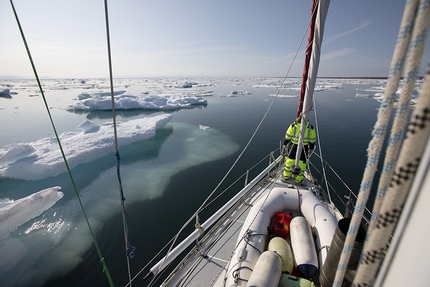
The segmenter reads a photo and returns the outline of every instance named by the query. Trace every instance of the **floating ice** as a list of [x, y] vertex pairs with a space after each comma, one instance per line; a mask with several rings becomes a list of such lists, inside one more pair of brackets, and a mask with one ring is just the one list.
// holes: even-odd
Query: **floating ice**
[[[137, 95], [119, 95], [114, 97], [115, 109], [121, 110], [126, 109], [139, 109], [162, 110], [168, 110], [186, 108], [197, 105], [207, 105], [207, 100], [202, 99], [201, 97], [197, 97], [193, 95], [173, 94], [147, 95], [143, 94]], [[77, 98], [81, 98], [67, 108], [67, 110], [71, 111], [94, 110], [111, 110], [112, 106], [112, 102], [110, 97], [105, 97], [97, 95], [88, 97], [88, 94], [82, 94]]]
[[193, 83], [186, 82], [182, 85], [178, 85], [174, 87], [181, 88], [192, 88], [193, 84]]
[[24, 257], [27, 252], [26, 248], [20, 240], [15, 238], [11, 238], [11, 232], [13, 232], [22, 224], [38, 216], [51, 207], [59, 200], [63, 197], [63, 193], [59, 191], [61, 188], [57, 186], [39, 191], [28, 196], [14, 201], [3, 201], [0, 207], [0, 274], [5, 271], [12, 268]]
[[7, 98], [11, 98], [10, 91], [10, 89], [2, 89], [4, 90], [0, 90], [0, 97]]
[[[37, 180], [58, 175], [66, 171], [62, 156], [55, 138], [45, 138], [35, 142], [20, 144], [12, 144], [0, 149], [0, 176], [14, 178], [29, 180]], [[71, 132], [60, 134], [60, 140], [70, 167], [72, 168], [80, 163], [89, 162], [105, 155], [114, 150], [114, 136], [112, 123], [107, 123], [99, 125], [87, 120], [78, 126], [83, 132]], [[119, 123], [117, 125], [118, 142], [120, 146], [128, 145], [134, 142], [148, 139], [154, 136], [157, 128], [163, 127], [171, 119], [171, 115], [161, 115], [154, 117], [137, 119]]]
[[[277, 97], [280, 98], [297, 98], [300, 96], [298, 95], [286, 95], [278, 94]], [[270, 97], [274, 97], [277, 95], [275, 94], [269, 94]]]
[[370, 94], [364, 94], [356, 93], [356, 98], [369, 98], [373, 96]]
[[[92, 239], [78, 203], [66, 194], [70, 198], [61, 204], [56, 204], [44, 214], [20, 226], [9, 242], [18, 244], [8, 244], [4, 246], [11, 250], [7, 260], [12, 259], [17, 262], [13, 268], [7, 269], [0, 269], [0, 278], [1, 286], [42, 286], [46, 281], [66, 274], [75, 268], [82, 260], [88, 250], [93, 247]], [[174, 137], [167, 135], [157, 138], [152, 142], [147, 141], [124, 147], [123, 159], [127, 159], [127, 153], [135, 160], [123, 161], [121, 168], [126, 197], [126, 204], [131, 204], [145, 200], [160, 197], [169, 187], [172, 178], [180, 172], [194, 166], [224, 158], [238, 151], [239, 147], [231, 138], [212, 128], [204, 129], [186, 124], [173, 122], [171, 128], [174, 132]], [[116, 165], [113, 163], [105, 170], [92, 179], [91, 183], [83, 188], [81, 194], [81, 200], [86, 209], [86, 214], [91, 222], [93, 232], [99, 236], [100, 228], [104, 225], [111, 224], [112, 216], [118, 213], [118, 184], [116, 175]], [[93, 162], [90, 169], [101, 169], [100, 163]], [[136, 152], [142, 149], [151, 150], [154, 146], [156, 149], [149, 153]], [[131, 242], [143, 253], [144, 246]], [[0, 253], [0, 261], [5, 258]], [[165, 127], [164, 132], [168, 131], [170, 127]]]
[[[385, 91], [385, 87], [379, 87], [373, 87], [369, 89], [364, 90], [370, 92], [375, 92], [373, 95], [374, 99], [380, 102], [383, 102], [384, 98]], [[418, 86], [416, 87], [415, 87], [412, 93], [412, 96], [410, 104], [414, 106], [416, 102], [420, 92], [420, 87]], [[395, 102], [397, 102], [401, 94], [403, 87], [401, 87], [396, 91], [396, 95]], [[356, 97], [359, 97], [360, 94], [357, 94]], [[369, 97], [373, 97], [370, 94]]]
[[235, 90], [231, 91], [227, 96], [225, 96], [221, 94], [220, 93], [219, 97], [237, 97], [241, 96], [250, 95], [251, 93], [244, 90]]

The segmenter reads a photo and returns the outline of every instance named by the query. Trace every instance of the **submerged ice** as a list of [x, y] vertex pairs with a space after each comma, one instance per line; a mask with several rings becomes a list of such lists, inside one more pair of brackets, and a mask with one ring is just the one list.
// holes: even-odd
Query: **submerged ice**
[[[240, 147], [227, 136], [210, 127], [201, 128], [193, 125], [178, 123], [172, 123], [159, 130], [159, 134], [150, 140], [133, 143], [121, 150], [122, 163], [121, 167], [122, 179], [127, 205], [144, 200], [160, 197], [166, 190], [172, 177], [182, 170], [226, 157], [237, 151]], [[20, 241], [20, 252], [8, 259], [16, 261], [14, 268], [0, 269], [0, 278], [4, 278], [1, 286], [24, 286], [29, 285], [36, 286], [41, 285], [48, 279], [63, 275], [74, 269], [82, 260], [84, 255], [93, 245], [92, 239], [76, 198], [62, 199], [62, 204], [57, 204], [42, 215], [24, 224], [12, 235], [12, 239]], [[118, 184], [116, 177], [116, 167], [113, 163], [109, 168], [103, 167], [104, 171], [94, 178], [90, 182], [80, 193], [82, 202], [93, 229], [96, 234], [114, 215], [119, 213]], [[101, 169], [100, 164], [95, 161], [90, 164], [89, 170]], [[87, 122], [84, 126], [87, 131], [97, 127]], [[137, 251], [142, 247], [136, 243]], [[105, 237], [100, 240], [110, 240]]]
[[26, 256], [27, 249], [23, 243], [18, 239], [11, 237], [11, 232], [13, 232], [22, 224], [38, 216], [47, 210], [63, 197], [63, 193], [59, 191], [61, 188], [57, 186], [57, 187], [48, 188], [32, 194], [26, 197], [13, 201], [4, 201], [0, 203], [0, 275], [4, 272], [14, 267], [20, 260]]
[[[66, 168], [56, 138], [51, 137], [28, 143], [9, 144], [0, 150], [0, 176], [5, 177], [29, 180], [37, 180], [58, 175], [66, 171]], [[72, 169], [76, 165], [94, 160], [114, 151], [114, 136], [112, 123], [107, 123], [99, 125], [87, 120], [77, 127], [83, 130], [80, 132], [67, 132], [60, 135], [59, 138], [69, 165]], [[154, 136], [157, 129], [165, 126], [167, 122], [171, 120], [171, 115], [159, 115], [159, 116], [143, 118], [117, 123], [117, 130], [118, 142], [120, 146], [128, 145], [134, 142], [148, 139]]]

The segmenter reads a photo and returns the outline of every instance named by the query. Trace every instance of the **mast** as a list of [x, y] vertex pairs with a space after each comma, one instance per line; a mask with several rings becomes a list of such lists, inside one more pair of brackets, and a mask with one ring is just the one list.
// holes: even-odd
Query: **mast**
[[[310, 24], [311, 30], [309, 33], [308, 46], [306, 50], [306, 56], [304, 69], [303, 76], [301, 92], [304, 91], [304, 99], [300, 98], [299, 105], [299, 109], [297, 113], [297, 117], [302, 112], [302, 118], [299, 142], [297, 150], [295, 166], [298, 166], [298, 162], [303, 148], [303, 136], [306, 129], [306, 122], [308, 118], [308, 114], [313, 105], [313, 95], [318, 72], [322, 44], [323, 38], [325, 21], [328, 11], [330, 0], [313, 0], [312, 11], [312, 20]], [[306, 75], [306, 81], [305, 78], [305, 73]]]
[[308, 73], [310, 60], [311, 59], [312, 45], [314, 36], [315, 26], [315, 22], [317, 13], [318, 0], [313, 0], [312, 2], [311, 15], [311, 20], [309, 26], [308, 42], [306, 47], [305, 56], [304, 66], [302, 74], [302, 80], [300, 93], [298, 109], [297, 111], [296, 118], [299, 116], [302, 111], [303, 107], [303, 104], [305, 96], [306, 85], [308, 77]]

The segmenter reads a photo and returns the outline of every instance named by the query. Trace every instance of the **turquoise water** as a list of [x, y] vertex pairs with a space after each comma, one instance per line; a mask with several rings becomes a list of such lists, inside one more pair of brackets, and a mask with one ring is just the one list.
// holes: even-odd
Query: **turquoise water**
[[[193, 213], [223, 177], [251, 136], [273, 98], [268, 95], [276, 93], [276, 89], [264, 87], [254, 88], [254, 84], [262, 83], [260, 79], [245, 79], [238, 82], [222, 80], [211, 80], [212, 85], [202, 88], [213, 91], [213, 96], [207, 97], [208, 105], [204, 107], [172, 111], [173, 118], [153, 139], [136, 143], [120, 149], [122, 161], [121, 171], [126, 199], [131, 244], [137, 247], [136, 257], [131, 260], [132, 274], [136, 274], [170, 239]], [[13, 235], [27, 244], [29, 250], [37, 250], [36, 254], [30, 254], [25, 262], [16, 266], [1, 279], [9, 286], [20, 286], [13, 281], [24, 274], [35, 274], [28, 285], [61, 286], [106, 286], [107, 282], [85, 225], [69, 180], [66, 174], [33, 182], [0, 178], [0, 198], [16, 199], [53, 185], [61, 185], [65, 196], [41, 217], [34, 219], [20, 227]], [[343, 83], [342, 88], [325, 90], [315, 94], [318, 128], [323, 156], [353, 190], [358, 190], [365, 163], [367, 146], [379, 103], [371, 98], [357, 98], [356, 94], [368, 88], [379, 86], [379, 83]], [[118, 184], [115, 177], [115, 160], [113, 154], [78, 166], [72, 171], [95, 230], [100, 247], [116, 286], [124, 286], [127, 282], [127, 275], [118, 190]], [[31, 92], [23, 89], [10, 100], [0, 98], [0, 120], [5, 123], [0, 141], [1, 146], [11, 143], [33, 141], [53, 134], [39, 97], [27, 97]], [[287, 127], [294, 118], [297, 107], [297, 98], [278, 98], [269, 115], [246, 152], [243, 159], [238, 163], [225, 185], [233, 181], [270, 152], [278, 147]], [[109, 121], [110, 112], [95, 112], [87, 114], [69, 113], [64, 108], [82, 91], [75, 88], [65, 90], [47, 89], [48, 100], [59, 132], [76, 131], [76, 126], [87, 118], [97, 122]], [[24, 233], [36, 222], [41, 222], [43, 218], [64, 224], [56, 229], [58, 233], [46, 233], [47, 227]], [[155, 114], [139, 111], [126, 111], [118, 114], [118, 120], [126, 120]], [[246, 90], [252, 94], [238, 97], [221, 97], [229, 94], [231, 90]], [[149, 86], [137, 85], [131, 87], [137, 92], [147, 90]], [[201, 221], [211, 210], [217, 210], [216, 205], [202, 214]], [[348, 194], [338, 183], [339, 193]], [[140, 277], [135, 284], [140, 287], [142, 282]], [[52, 268], [46, 270], [44, 264], [51, 264]], [[199, 125], [208, 126], [206, 130], [199, 129]], [[280, 94], [295, 94], [291, 90]], [[63, 220], [53, 220], [54, 216]]]

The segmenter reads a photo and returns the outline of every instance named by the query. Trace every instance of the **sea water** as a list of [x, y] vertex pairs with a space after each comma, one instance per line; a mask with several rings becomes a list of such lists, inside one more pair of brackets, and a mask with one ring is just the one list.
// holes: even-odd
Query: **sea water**
[[[207, 105], [193, 108], [164, 111], [117, 111], [117, 121], [123, 121], [168, 112], [173, 119], [151, 139], [120, 148], [121, 170], [129, 229], [129, 240], [137, 249], [135, 258], [130, 260], [132, 275], [137, 274], [175, 234], [219, 183], [250, 139], [278, 90], [273, 82], [279, 83], [280, 79], [191, 79], [201, 85], [193, 92], [201, 94], [205, 90]], [[68, 175], [62, 174], [58, 176], [35, 181], [0, 178], [0, 199], [17, 199], [51, 186], [60, 185], [65, 196], [51, 208], [18, 228], [12, 235], [24, 243], [27, 253], [17, 265], [0, 275], [1, 286], [104, 286], [108, 284]], [[322, 155], [352, 189], [357, 193], [366, 160], [366, 150], [379, 105], [374, 98], [361, 95], [373, 95], [368, 89], [383, 86], [383, 81], [326, 80], [315, 94], [315, 107], [318, 121], [311, 117], [313, 125], [317, 126]], [[79, 192], [100, 248], [116, 286], [124, 286], [128, 282], [118, 180], [116, 178], [116, 164], [113, 150], [110, 154], [96, 160], [76, 166], [72, 171]], [[0, 119], [3, 124], [0, 148], [10, 143], [29, 142], [54, 135], [40, 93], [25, 80], [7, 82], [17, 87], [18, 93], [10, 99], [0, 98]], [[261, 126], [254, 139], [222, 187], [227, 186], [271, 151], [277, 149], [287, 127], [296, 117], [298, 89], [282, 90], [265, 121]], [[98, 111], [74, 113], [65, 110], [80, 93], [92, 88], [95, 82], [98, 90], [108, 90], [106, 80], [87, 80], [84, 86], [79, 86], [75, 80], [49, 80], [46, 89], [48, 105], [59, 133], [77, 131], [76, 127], [86, 119], [99, 123], [111, 121], [112, 112]], [[161, 93], [188, 79], [124, 79], [116, 81], [116, 90], [123, 89], [136, 94], [144, 92]], [[212, 207], [207, 208], [199, 219], [203, 222], [232, 193], [226, 195]], [[342, 185], [336, 184], [340, 199], [349, 192]], [[247, 91], [234, 97], [229, 96], [233, 90]], [[183, 238], [193, 229], [187, 227]], [[339, 198], [333, 195], [333, 200], [340, 204]], [[141, 276], [136, 284], [141, 285]]]

